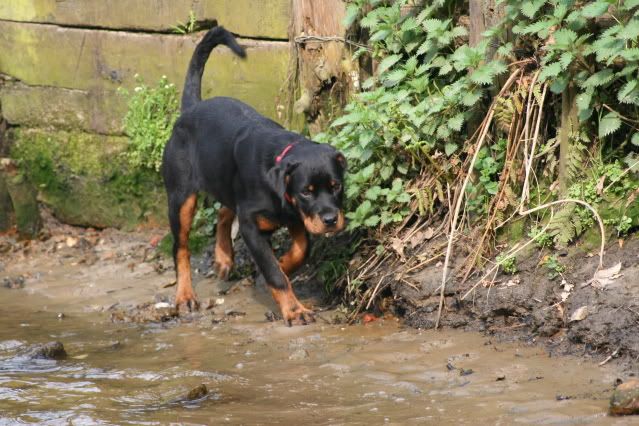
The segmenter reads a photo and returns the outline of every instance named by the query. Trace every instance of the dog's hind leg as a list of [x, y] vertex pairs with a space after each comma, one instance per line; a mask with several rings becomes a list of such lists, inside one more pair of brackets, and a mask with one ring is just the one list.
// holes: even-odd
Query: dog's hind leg
[[232, 244], [232, 238], [231, 233], [233, 221], [235, 217], [235, 213], [229, 208], [222, 206], [218, 212], [217, 220], [216, 233], [215, 255], [214, 268], [218, 277], [223, 280], [227, 279], [234, 262], [234, 254]]
[[306, 230], [302, 224], [294, 224], [287, 227], [292, 240], [290, 249], [279, 259], [279, 263], [284, 273], [288, 276], [301, 266], [307, 254], [309, 245]]
[[173, 246], [173, 254], [177, 277], [176, 306], [179, 310], [187, 309], [190, 311], [198, 308], [198, 302], [192, 284], [190, 257], [188, 242], [192, 222], [196, 211], [197, 196], [194, 192], [186, 197], [180, 197], [174, 196], [169, 198], [169, 217], [171, 229], [174, 241]]

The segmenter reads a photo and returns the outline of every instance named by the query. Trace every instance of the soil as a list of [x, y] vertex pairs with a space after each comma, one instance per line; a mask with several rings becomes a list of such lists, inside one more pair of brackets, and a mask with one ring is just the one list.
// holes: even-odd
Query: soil
[[[578, 246], [557, 253], [534, 248], [519, 254], [517, 262], [518, 273], [512, 274], [501, 273], [483, 282], [462, 301], [462, 297], [479, 279], [470, 277], [464, 284], [453, 269], [449, 275], [453, 277], [447, 284], [444, 311], [440, 323], [444, 327], [481, 331], [487, 334], [545, 346], [550, 354], [571, 354], [589, 357], [601, 362], [619, 359], [629, 372], [636, 373], [639, 359], [639, 239], [636, 235], [623, 241], [614, 240], [606, 246], [603, 269], [611, 268], [620, 263], [620, 272], [602, 285], [590, 282], [597, 270], [599, 261], [597, 249], [590, 251]], [[409, 287], [400, 281], [391, 284], [395, 305], [402, 313], [407, 324], [419, 328], [433, 328], [436, 321], [443, 267], [439, 262], [405, 277], [414, 285]], [[545, 263], [552, 254], [566, 270], [553, 278]]]

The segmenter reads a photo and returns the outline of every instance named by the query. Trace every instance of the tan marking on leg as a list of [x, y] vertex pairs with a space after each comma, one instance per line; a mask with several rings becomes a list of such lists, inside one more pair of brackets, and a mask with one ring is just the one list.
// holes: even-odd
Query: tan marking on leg
[[273, 231], [279, 229], [281, 225], [264, 217], [260, 215], [257, 215], [256, 219], [256, 223], [259, 230], [262, 231]]
[[233, 221], [235, 217], [235, 213], [230, 209], [226, 207], [221, 207], [218, 213], [217, 219], [216, 234], [215, 257], [214, 268], [219, 278], [224, 280], [227, 279], [230, 271], [233, 266], [234, 258], [234, 254], [233, 250], [231, 232]]
[[313, 311], [309, 310], [299, 302], [292, 290], [290, 283], [287, 278], [288, 285], [286, 290], [275, 289], [271, 287], [269, 288], [274, 299], [279, 306], [285, 323], [290, 326], [294, 323], [298, 323], [306, 324], [314, 321]]
[[292, 239], [292, 244], [288, 252], [283, 255], [279, 260], [280, 265], [283, 271], [287, 275], [289, 275], [301, 266], [305, 258], [308, 246], [308, 242], [304, 227], [300, 225], [287, 226]]
[[197, 307], [198, 303], [192, 287], [191, 269], [190, 262], [190, 252], [188, 246], [188, 241], [193, 218], [195, 214], [197, 201], [197, 195], [193, 194], [188, 197], [180, 208], [179, 216], [180, 224], [180, 230], [178, 240], [178, 247], [176, 255], [177, 275], [176, 306], [186, 305], [189, 309]]

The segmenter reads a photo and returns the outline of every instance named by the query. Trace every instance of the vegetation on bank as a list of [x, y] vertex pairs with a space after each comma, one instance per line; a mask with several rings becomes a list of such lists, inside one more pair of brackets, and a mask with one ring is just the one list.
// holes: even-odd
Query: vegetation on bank
[[[496, 253], [496, 242], [502, 234], [533, 238], [539, 247], [566, 246], [596, 224], [590, 209], [579, 203], [564, 203], [552, 209], [540, 209], [523, 218], [518, 213], [561, 199], [574, 199], [585, 203], [600, 213], [610, 235], [622, 237], [639, 226], [639, 178], [639, 123], [637, 111], [639, 104], [639, 19], [635, 16], [639, 1], [504, 0], [499, 4], [502, 22], [484, 32], [479, 42], [471, 46], [467, 1], [351, 0], [346, 18], [351, 37], [367, 44], [352, 53], [356, 57], [372, 59], [376, 72], [361, 84], [362, 90], [346, 106], [342, 115], [314, 139], [334, 144], [350, 160], [347, 190], [350, 230], [379, 229], [386, 233], [378, 252], [408, 224], [439, 217], [450, 227], [452, 208], [463, 196], [461, 230], [466, 236], [470, 254], [464, 276]], [[177, 114], [177, 90], [164, 79], [154, 88], [141, 84], [131, 95], [125, 128], [131, 139], [128, 157], [133, 164], [158, 171], [163, 147]], [[346, 257], [320, 266], [330, 281], [345, 270]], [[503, 252], [496, 262], [508, 273], [516, 272], [516, 259]], [[214, 210], [208, 209], [201, 216], [214, 219]]]

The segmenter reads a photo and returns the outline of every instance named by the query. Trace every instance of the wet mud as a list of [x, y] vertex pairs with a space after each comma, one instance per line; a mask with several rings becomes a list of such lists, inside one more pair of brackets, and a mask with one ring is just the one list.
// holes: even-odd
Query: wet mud
[[[615, 240], [607, 246], [604, 261], [604, 269], [612, 270], [616, 267], [620, 270], [616, 274], [611, 271], [608, 279], [601, 282], [590, 282], [598, 267], [597, 253], [575, 247], [560, 253], [557, 259], [567, 269], [553, 278], [544, 263], [550, 252], [531, 250], [518, 257], [518, 272], [514, 274], [501, 273], [486, 280], [462, 301], [462, 297], [478, 279], [469, 279], [466, 283], [453, 279], [447, 286], [446, 308], [442, 320], [442, 326], [456, 329], [480, 331], [492, 336], [543, 345], [551, 354], [569, 354], [587, 357], [597, 362], [618, 361], [629, 374], [639, 374], [639, 237], [624, 242], [623, 247]], [[392, 287], [396, 305], [405, 317], [407, 324], [419, 328], [432, 328], [436, 320], [442, 272], [441, 265], [433, 265], [408, 278], [418, 286], [412, 287], [397, 282]]]
[[[246, 279], [223, 283], [209, 274], [207, 255], [194, 259], [194, 283], [203, 309], [177, 316], [172, 306], [174, 273], [170, 260], [157, 255], [154, 246], [161, 234], [151, 231], [136, 233], [83, 230], [59, 226], [43, 241], [24, 243], [3, 236], [0, 279], [21, 285], [0, 285], [0, 424], [28, 423], [33, 424], [271, 424], [275, 423], [350, 424], [632, 424], [633, 418], [607, 417], [608, 402], [616, 382], [626, 374], [615, 360], [600, 366], [584, 358], [549, 354], [544, 347], [507, 341], [498, 335], [447, 329], [443, 331], [417, 330], [391, 314], [350, 326], [339, 322], [345, 313], [324, 306], [324, 291], [303, 276], [293, 281], [302, 301], [318, 310], [316, 323], [306, 326], [287, 327], [273, 315], [277, 308], [260, 280]], [[62, 342], [66, 357], [25, 356], [48, 342]]]

